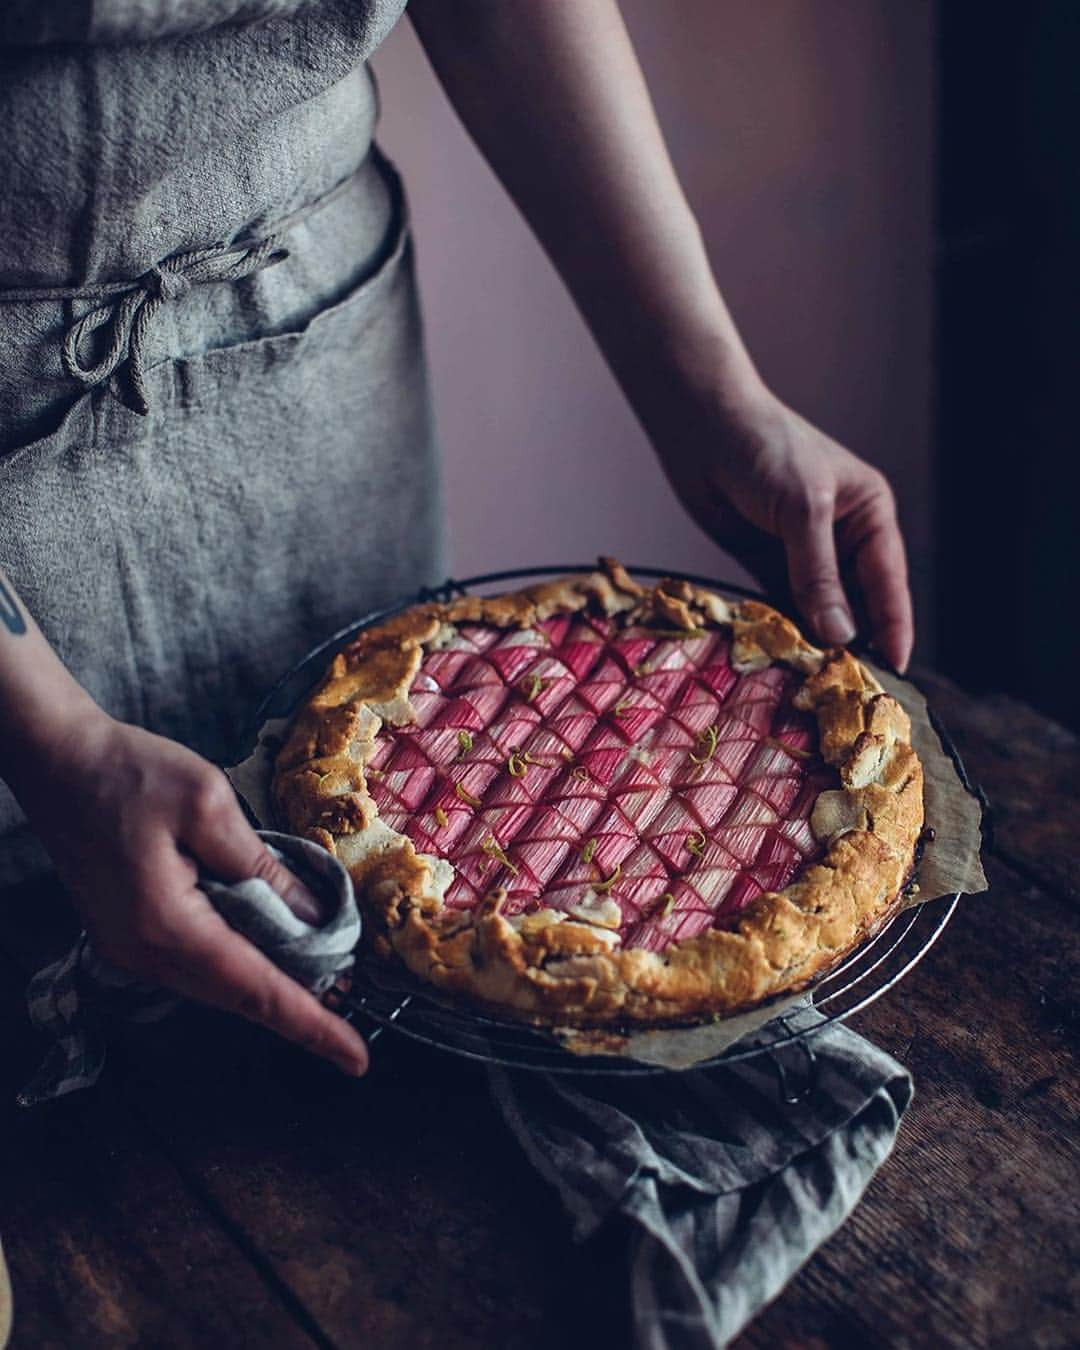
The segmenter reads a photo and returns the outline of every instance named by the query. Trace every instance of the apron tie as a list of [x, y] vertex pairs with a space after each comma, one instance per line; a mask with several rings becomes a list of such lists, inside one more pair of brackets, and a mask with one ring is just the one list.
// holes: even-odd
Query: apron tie
[[[131, 406], [142, 415], [149, 411], [144, 365], [145, 349], [150, 325], [163, 304], [182, 299], [194, 286], [238, 281], [283, 261], [290, 255], [281, 240], [292, 229], [348, 191], [362, 165], [323, 194], [273, 223], [273, 232], [260, 239], [243, 238], [174, 254], [158, 262], [135, 280], [62, 287], [0, 289], [0, 304], [83, 300], [97, 302], [97, 306], [68, 326], [62, 343], [61, 358], [65, 372], [86, 388], [101, 384], [126, 363]], [[84, 364], [80, 351], [84, 340], [93, 332], [108, 325], [111, 334], [107, 351], [95, 365]], [[372, 152], [386, 165], [375, 146]], [[400, 202], [400, 187], [394, 189]]]
[[[145, 346], [152, 320], [164, 304], [183, 298], [193, 286], [236, 281], [283, 261], [289, 255], [276, 236], [271, 236], [251, 246], [219, 245], [174, 255], [153, 266], [133, 283], [110, 283], [78, 291], [79, 299], [99, 299], [103, 302], [72, 323], [66, 331], [61, 352], [65, 372], [87, 388], [107, 380], [125, 361], [133, 409], [143, 415], [149, 411], [144, 365]], [[84, 363], [79, 351], [87, 335], [107, 325], [110, 331], [110, 341], [104, 356], [93, 366]]]

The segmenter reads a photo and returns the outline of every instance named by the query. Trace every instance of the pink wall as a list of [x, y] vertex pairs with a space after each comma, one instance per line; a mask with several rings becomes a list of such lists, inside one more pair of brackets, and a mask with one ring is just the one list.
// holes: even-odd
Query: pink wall
[[[722, 288], [760, 368], [779, 394], [838, 438], [887, 470], [897, 487], [914, 566], [922, 632], [929, 631], [932, 495], [929, 426], [931, 276], [932, 0], [771, 0], [767, 3], [622, 0], [682, 180], [700, 219]], [[737, 577], [737, 571], [682, 513], [656, 467], [651, 451], [544, 255], [456, 121], [407, 23], [402, 23], [375, 60], [383, 101], [382, 142], [406, 173], [415, 222], [437, 408], [446, 455], [452, 559], [457, 574], [534, 563], [581, 560], [606, 550], [638, 563]]]

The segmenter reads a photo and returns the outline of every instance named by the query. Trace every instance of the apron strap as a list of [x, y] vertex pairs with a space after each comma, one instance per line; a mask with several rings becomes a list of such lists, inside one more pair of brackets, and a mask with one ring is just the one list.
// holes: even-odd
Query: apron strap
[[[168, 256], [133, 280], [70, 287], [9, 289], [0, 291], [0, 304], [84, 300], [98, 304], [68, 326], [60, 351], [65, 373], [88, 389], [109, 379], [122, 366], [126, 366], [131, 408], [144, 416], [149, 410], [144, 364], [147, 336], [154, 317], [165, 303], [182, 299], [193, 286], [237, 281], [284, 261], [289, 255], [281, 236], [346, 190], [355, 175], [351, 175], [317, 199], [279, 220], [272, 233], [255, 240], [216, 244]], [[85, 364], [80, 350], [86, 337], [103, 326], [109, 328], [109, 346], [96, 365]]]

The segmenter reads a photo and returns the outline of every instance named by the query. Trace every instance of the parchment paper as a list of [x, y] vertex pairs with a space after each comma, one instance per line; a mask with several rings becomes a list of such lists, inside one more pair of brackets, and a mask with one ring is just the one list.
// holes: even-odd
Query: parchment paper
[[233, 787], [260, 828], [277, 828], [274, 818], [271, 796], [271, 784], [275, 757], [283, 742], [291, 718], [273, 718], [264, 723], [258, 733], [255, 747], [250, 756], [236, 765], [226, 768], [225, 772]]
[[[964, 785], [930, 718], [925, 699], [916, 687], [860, 657], [890, 695], [896, 697], [912, 719], [912, 743], [925, 769], [925, 819], [934, 836], [927, 841], [917, 872], [917, 885], [906, 899], [905, 908], [947, 895], [982, 893], [988, 888], [980, 857], [982, 837], [982, 804]], [[715, 1056], [780, 1016], [802, 1017], [809, 996], [805, 990], [745, 1013], [690, 1028], [666, 1029], [617, 1035], [589, 1033], [567, 1028], [553, 1032], [568, 1051], [585, 1055], [615, 1055], [670, 1069], [684, 1069]], [[260, 827], [274, 828], [270, 789], [274, 758], [283, 740], [289, 718], [270, 719], [260, 730], [254, 752], [242, 762], [225, 770], [232, 784]]]

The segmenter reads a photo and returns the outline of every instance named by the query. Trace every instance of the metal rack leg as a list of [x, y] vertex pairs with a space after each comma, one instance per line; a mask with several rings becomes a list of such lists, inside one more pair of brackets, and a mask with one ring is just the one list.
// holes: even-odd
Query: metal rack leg
[[388, 1016], [387, 1022], [377, 1025], [366, 1038], [369, 1047], [383, 1034], [388, 1024], [394, 1022], [412, 1001], [413, 995], [409, 994], [398, 1004]]
[[[352, 1023], [357, 1014], [365, 1011], [368, 1000], [367, 995], [349, 997], [344, 990], [333, 988], [324, 997], [324, 1001], [331, 1010], [336, 1012], [345, 1020]], [[388, 1015], [386, 1021], [377, 1023], [370, 1032], [365, 1032], [365, 1038], [369, 1047], [382, 1035], [388, 1024], [395, 1021], [412, 1001], [413, 995], [407, 993]]]

